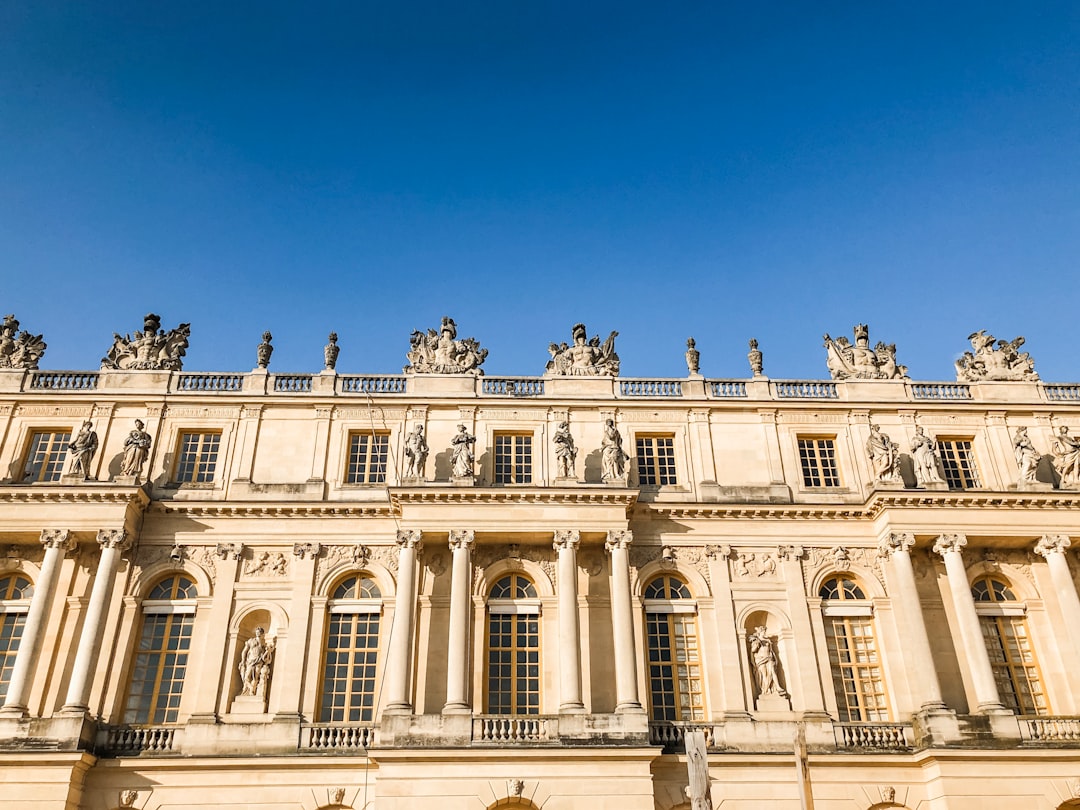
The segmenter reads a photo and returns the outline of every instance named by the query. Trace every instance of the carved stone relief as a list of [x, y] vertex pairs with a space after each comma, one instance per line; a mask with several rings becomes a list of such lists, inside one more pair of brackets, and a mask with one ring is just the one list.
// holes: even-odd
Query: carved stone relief
[[358, 571], [374, 562], [396, 574], [398, 569], [398, 548], [394, 546], [371, 546], [359, 543], [350, 545], [340, 544], [323, 546], [325, 552], [316, 558], [316, 581], [321, 581], [327, 573], [337, 568], [347, 561]]
[[264, 551], [253, 551], [252, 556], [243, 567], [243, 573], [245, 577], [256, 578], [286, 577], [289, 572], [289, 562], [286, 556], [280, 552]]
[[973, 351], [966, 351], [955, 363], [957, 381], [964, 382], [1024, 380], [1036, 381], [1040, 379], [1034, 369], [1034, 362], [1028, 353], [1018, 351], [1026, 340], [1021, 336], [1011, 341], [999, 340], [981, 329], [968, 336]]
[[743, 552], [735, 551], [730, 558], [731, 576], [735, 579], [749, 579], [756, 578], [775, 579], [777, 575], [777, 559], [774, 553], [765, 551], [757, 552]]
[[505, 560], [517, 561], [526, 560], [538, 564], [553, 583], [555, 581], [556, 567], [553, 549], [549, 546], [523, 546], [516, 544], [477, 545], [472, 556], [475, 571], [479, 572], [498, 561]]
[[807, 582], [812, 583], [818, 573], [825, 569], [843, 572], [858, 568], [871, 571], [884, 589], [885, 583], [881, 559], [877, 548], [835, 546], [829, 547], [811, 547], [807, 549], [808, 554], [804, 571]]

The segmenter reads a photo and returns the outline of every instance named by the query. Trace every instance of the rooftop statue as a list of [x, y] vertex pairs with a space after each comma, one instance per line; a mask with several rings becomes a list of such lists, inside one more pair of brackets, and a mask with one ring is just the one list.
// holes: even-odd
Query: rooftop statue
[[452, 318], [444, 316], [438, 332], [429, 328], [426, 334], [417, 330], [413, 331], [410, 337], [410, 350], [406, 353], [409, 364], [403, 367], [403, 373], [464, 374], [482, 376], [483, 372], [479, 368], [488, 356], [488, 350], [480, 348], [478, 341], [473, 337], [457, 340], [456, 324]]
[[879, 341], [874, 348], [870, 349], [867, 324], [859, 324], [854, 327], [855, 344], [853, 345], [844, 337], [833, 340], [827, 332], [824, 336], [825, 346], [827, 350], [827, 366], [833, 379], [908, 379], [906, 366], [896, 364], [896, 344], [885, 344]]
[[998, 340], [981, 329], [968, 336], [973, 351], [966, 351], [955, 363], [957, 378], [959, 382], [1037, 380], [1038, 376], [1034, 369], [1034, 362], [1028, 353], [1018, 351], [1026, 339], [1020, 336], [1011, 341]]
[[39, 361], [46, 349], [46, 344], [43, 340], [41, 335], [34, 336], [24, 330], [19, 334], [19, 321], [15, 319], [13, 315], [6, 315], [0, 326], [0, 369], [37, 369]]
[[572, 333], [573, 345], [551, 343], [548, 350], [552, 358], [546, 365], [545, 376], [602, 376], [617, 377], [619, 372], [619, 359], [614, 347], [615, 338], [619, 335], [617, 331], [612, 331], [602, 345], [598, 336], [594, 336], [591, 340], [587, 340], [587, 332], [584, 324], [578, 323], [573, 326]]
[[182, 360], [189, 344], [190, 324], [183, 323], [168, 332], [160, 329], [161, 321], [158, 315], [151, 313], [144, 316], [144, 327], [142, 331], [137, 330], [131, 335], [122, 336], [114, 333], [114, 342], [107, 355], [101, 362], [101, 370], [163, 370], [178, 371], [182, 369]]

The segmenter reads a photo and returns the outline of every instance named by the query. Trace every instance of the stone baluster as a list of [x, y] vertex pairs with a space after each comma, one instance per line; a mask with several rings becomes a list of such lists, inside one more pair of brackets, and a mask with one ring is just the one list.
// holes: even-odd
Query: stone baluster
[[44, 625], [51, 606], [64, 555], [75, 548], [76, 544], [68, 530], [48, 530], [41, 531], [40, 540], [45, 549], [43, 562], [38, 580], [35, 584], [21, 639], [9, 682], [5, 701], [0, 713], [7, 716], [26, 717], [27, 705], [34, 672], [40, 655]]
[[632, 532], [628, 530], [609, 530], [605, 547], [611, 557], [611, 607], [616, 677], [616, 712], [642, 712], [637, 680], [637, 658], [635, 648], [628, 549], [632, 539]]
[[977, 704], [976, 712], [986, 714], [1007, 712], [1000, 699], [988, 653], [986, 648], [962, 556], [961, 550], [967, 543], [966, 536], [959, 534], [946, 534], [938, 537], [933, 547], [934, 552], [942, 556], [946, 565], [947, 577], [963, 649], [960, 658], [968, 663]]
[[122, 554], [130, 545], [130, 540], [125, 529], [101, 530], [97, 533], [97, 541], [101, 547], [101, 554], [95, 574], [88, 606], [79, 640], [66, 698], [62, 711], [73, 713], [87, 712], [91, 685], [91, 674], [95, 672], [105, 626], [106, 610], [112, 592], [115, 576]]
[[471, 530], [451, 530], [449, 537], [449, 543], [452, 554], [452, 560], [447, 668], [446, 703], [443, 709], [443, 714], [465, 714], [471, 712], [471, 706], [468, 700], [468, 656], [471, 595], [471, 551], [475, 541], [475, 532]]
[[561, 701], [559, 711], [563, 713], [583, 712], [585, 707], [582, 699], [580, 633], [578, 609], [577, 568], [577, 552], [580, 542], [580, 532], [576, 530], [559, 530], [555, 532], [553, 547], [557, 553], [557, 571], [560, 674]]
[[386, 675], [387, 703], [385, 712], [393, 714], [409, 714], [413, 711], [410, 696], [411, 653], [413, 646], [413, 632], [415, 609], [417, 598], [417, 557], [422, 548], [422, 539], [420, 530], [398, 530], [397, 542], [399, 549], [398, 582]]
[[1062, 612], [1067, 633], [1074, 650], [1080, 651], [1080, 600], [1069, 570], [1066, 553], [1071, 544], [1070, 537], [1063, 535], [1048, 535], [1043, 537], [1036, 543], [1034, 551], [1046, 559], [1059, 606]]

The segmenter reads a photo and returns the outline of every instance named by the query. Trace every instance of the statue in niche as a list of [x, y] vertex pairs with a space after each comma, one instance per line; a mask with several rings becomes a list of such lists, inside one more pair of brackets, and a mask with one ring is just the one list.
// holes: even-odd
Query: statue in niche
[[106, 357], [102, 359], [101, 366], [102, 370], [163, 370], [178, 371], [182, 369], [182, 359], [189, 344], [190, 324], [181, 323], [176, 329], [166, 332], [160, 329], [161, 321], [158, 315], [151, 313], [144, 316], [144, 329], [123, 337], [114, 333], [114, 342]]
[[80, 475], [86, 480], [91, 479], [91, 464], [98, 447], [98, 437], [91, 420], [86, 420], [80, 430], [68, 446], [68, 451], [71, 455], [72, 459], [70, 470], [71, 475]]
[[786, 693], [780, 685], [778, 673], [778, 661], [774, 645], [767, 635], [767, 629], [764, 624], [756, 628], [749, 638], [750, 650], [759, 696], [768, 695], [777, 695], [781, 697], [786, 697]]
[[892, 441], [890, 437], [882, 432], [880, 426], [871, 423], [870, 428], [870, 436], [867, 442], [866, 448], [870, 461], [874, 480], [884, 483], [901, 483], [899, 445]]
[[618, 376], [620, 362], [614, 345], [618, 332], [613, 330], [602, 345], [598, 335], [588, 340], [585, 324], [579, 323], [572, 327], [573, 345], [550, 343], [548, 349], [552, 359], [547, 363], [544, 376], [603, 376], [614, 377]]
[[1054, 467], [1060, 477], [1062, 486], [1070, 486], [1080, 483], [1080, 438], [1069, 435], [1069, 427], [1061, 426], [1053, 441], [1052, 451], [1054, 455]]
[[483, 372], [479, 368], [488, 356], [488, 350], [481, 347], [474, 337], [458, 341], [456, 324], [451, 317], [443, 316], [438, 332], [429, 328], [426, 334], [415, 329], [410, 336], [410, 349], [407, 353], [408, 364], [403, 369], [404, 373], [461, 374], [471, 374], [482, 377]]
[[687, 349], [685, 355], [688, 371], [691, 376], [699, 374], [700, 364], [700, 353], [696, 348], [695, 338], [691, 337], [687, 341]]
[[827, 366], [833, 379], [907, 379], [907, 368], [896, 363], [896, 344], [885, 344], [879, 341], [872, 350], [869, 345], [868, 328], [866, 324], [859, 324], [854, 327], [855, 342], [853, 346], [844, 336], [833, 340], [827, 332], [824, 336], [825, 346], [827, 350]]
[[573, 478], [576, 458], [578, 452], [569, 429], [569, 422], [563, 421], [554, 435], [553, 440], [557, 464], [557, 478]]
[[758, 341], [752, 337], [749, 341], [749, 351], [747, 357], [753, 376], [756, 378], [763, 376], [763, 353], [760, 351]]
[[474, 447], [476, 438], [468, 433], [464, 424], [458, 426], [458, 433], [452, 439], [452, 449], [451, 470], [453, 478], [472, 478], [474, 474], [474, 466], [475, 460]]
[[605, 424], [601, 446], [601, 479], [605, 482], [622, 480], [626, 474], [626, 462], [630, 459], [623, 449], [622, 436], [616, 427], [613, 419], [607, 419]]
[[423, 425], [416, 425], [411, 433], [406, 436], [404, 450], [406, 457], [405, 478], [424, 478], [426, 461], [429, 454], [429, 448], [424, 433]]
[[1039, 461], [1041, 457], [1027, 433], [1027, 427], [1017, 427], [1013, 440], [1014, 456], [1019, 469], [1019, 482], [1036, 482], [1036, 474]]
[[1039, 380], [1038, 376], [1034, 369], [1034, 362], [1028, 353], [1018, 351], [1026, 339], [1021, 336], [1011, 341], [999, 340], [980, 329], [968, 336], [973, 351], [966, 351], [955, 363], [958, 381], [963, 382], [994, 381]]
[[930, 483], [944, 483], [938, 472], [939, 459], [936, 440], [926, 434], [921, 426], [916, 426], [914, 436], [911, 441], [911, 449], [917, 483], [923, 485]]
[[33, 370], [38, 368], [38, 364], [47, 347], [41, 335], [34, 336], [25, 331], [19, 332], [19, 321], [15, 319], [13, 315], [6, 315], [0, 326], [0, 369], [14, 369]]
[[242, 682], [241, 697], [251, 696], [267, 697], [275, 647], [274, 642], [265, 638], [265, 631], [261, 626], [255, 629], [255, 635], [246, 642], [242, 650], [238, 667]]
[[150, 434], [144, 430], [145, 425], [142, 420], [136, 419], [134, 428], [125, 440], [123, 456], [120, 470], [121, 474], [137, 476], [141, 474], [144, 465], [148, 457], [152, 440]]

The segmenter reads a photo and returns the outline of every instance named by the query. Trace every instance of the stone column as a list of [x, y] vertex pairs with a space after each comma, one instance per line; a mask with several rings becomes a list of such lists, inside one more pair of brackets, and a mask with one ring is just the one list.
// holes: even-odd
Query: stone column
[[18, 650], [9, 682], [6, 698], [0, 714], [7, 716], [25, 717], [33, 674], [40, 654], [44, 624], [50, 608], [64, 555], [75, 548], [76, 543], [67, 530], [46, 530], [41, 531], [40, 540], [45, 549], [39, 580], [35, 583]]
[[561, 699], [559, 713], [575, 713], [584, 711], [581, 686], [581, 648], [578, 606], [577, 573], [577, 552], [580, 542], [580, 532], [576, 530], [559, 530], [555, 532], [553, 545], [558, 557], [557, 570], [560, 679]]
[[88, 709], [92, 674], [96, 669], [106, 619], [105, 612], [112, 590], [116, 572], [123, 551], [131, 544], [125, 529], [114, 529], [97, 531], [97, 541], [102, 548], [81, 633], [64, 706], [62, 712], [81, 713]]
[[385, 712], [393, 714], [412, 714], [412, 705], [409, 693], [414, 616], [417, 597], [417, 556], [422, 547], [421, 531], [417, 530], [398, 530], [397, 543], [399, 547], [399, 560], [397, 590], [395, 602], [395, 614], [392, 627], [386, 674], [387, 702]]
[[940, 554], [944, 560], [963, 650], [960, 658], [968, 662], [977, 704], [976, 712], [985, 714], [996, 713], [1008, 713], [1000, 699], [964, 565], [961, 550], [967, 543], [966, 536], [959, 534], [939, 535], [933, 547], [934, 552]]
[[611, 555], [611, 609], [615, 658], [616, 682], [616, 712], [643, 712], [638, 690], [637, 675], [637, 657], [635, 647], [628, 550], [632, 537], [631, 530], [614, 530], [608, 532], [605, 548]]
[[203, 641], [201, 659], [213, 663], [206, 666], [189, 667], [187, 678], [191, 679], [185, 683], [185, 694], [191, 689], [193, 710], [188, 723], [214, 723], [218, 720], [220, 684], [226, 679], [231, 677], [231, 663], [222, 659], [227, 646], [229, 620], [233, 603], [237, 572], [244, 547], [242, 543], [217, 543], [214, 552], [216, 556], [216, 578], [213, 597], [209, 610], [209, 619]]
[[1074, 650], [1080, 651], [1080, 598], [1073, 582], [1065, 555], [1071, 544], [1070, 537], [1063, 535], [1048, 535], [1041, 538], [1035, 545], [1035, 552], [1046, 558], [1059, 606], [1065, 621], [1066, 630]]
[[895, 578], [889, 581], [895, 585], [894, 603], [899, 605], [904, 613], [904, 621], [909, 629], [907, 642], [911, 647], [905, 651], [910, 665], [907, 669], [914, 674], [916, 697], [924, 710], [946, 709], [934, 662], [915, 579], [910, 550], [916, 544], [912, 533], [893, 533], [879, 542], [880, 554], [890, 560]]
[[448, 542], [452, 552], [452, 561], [447, 669], [446, 703], [443, 709], [443, 714], [466, 714], [471, 712], [471, 706], [468, 700], [468, 656], [471, 595], [471, 550], [475, 541], [475, 532], [471, 530], [451, 530]]

